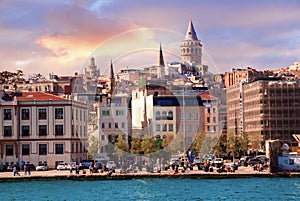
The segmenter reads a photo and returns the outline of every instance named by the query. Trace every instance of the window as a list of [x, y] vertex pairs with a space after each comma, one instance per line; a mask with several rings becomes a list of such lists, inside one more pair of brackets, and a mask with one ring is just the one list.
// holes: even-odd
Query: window
[[39, 155], [46, 155], [47, 153], [47, 144], [39, 144]]
[[194, 113], [194, 120], [198, 120], [198, 113]]
[[111, 128], [111, 123], [108, 123], [108, 128]]
[[210, 108], [207, 108], [207, 113], [210, 113]]
[[12, 127], [10, 126], [4, 126], [4, 137], [8, 137], [12, 136]]
[[168, 112], [164, 111], [162, 113], [162, 119], [165, 120], [167, 119], [167, 113]]
[[207, 117], [207, 123], [210, 123], [210, 117]]
[[190, 120], [191, 120], [191, 115], [192, 117], [191, 113], [188, 113], [188, 115], [187, 119]]
[[30, 155], [30, 148], [29, 144], [22, 144], [22, 155]]
[[4, 120], [11, 120], [12, 118], [12, 113], [11, 109], [4, 109]]
[[64, 111], [63, 113], [63, 108], [55, 108], [55, 119], [63, 119]]
[[29, 120], [29, 109], [22, 109], [21, 112], [22, 116], [22, 120]]
[[39, 125], [39, 136], [46, 136], [47, 134], [47, 125]]
[[115, 128], [118, 128], [118, 123], [116, 122], [115, 124]]
[[169, 110], [167, 119], [169, 120], [173, 120], [173, 113], [174, 112], [170, 111]]
[[125, 128], [125, 124], [126, 123], [122, 122], [122, 128]]
[[40, 110], [39, 108], [39, 119], [42, 120], [47, 119], [47, 110], [45, 108], [41, 108]]
[[159, 132], [160, 130], [160, 124], [156, 124], [156, 131]]
[[216, 123], [216, 117], [213, 117], [213, 123]]
[[64, 153], [64, 149], [63, 144], [55, 144], [55, 154], [63, 154]]
[[180, 115], [180, 120], [184, 120], [184, 113], [181, 112]]
[[194, 132], [198, 132], [198, 125], [195, 125], [194, 128]]
[[83, 115], [84, 123], [86, 120], [86, 111], [84, 111]]
[[182, 123], [180, 126], [180, 131], [183, 132], [184, 130], [184, 125]]
[[158, 111], [156, 111], [156, 120], [160, 120], [161, 116], [160, 118], [160, 112]]
[[105, 128], [105, 123], [102, 123], [102, 126], [100, 127]]
[[6, 145], [6, 156], [13, 156], [13, 152], [14, 154], [13, 150], [14, 146], [12, 145]]
[[213, 108], [213, 113], [216, 113], [216, 108]]
[[30, 130], [29, 126], [22, 126], [22, 136], [29, 136]]
[[108, 110], [102, 110], [102, 116], [110, 116], [110, 111]]
[[63, 135], [64, 131], [63, 125], [55, 125], [55, 135]]
[[163, 131], [167, 131], [167, 124], [163, 124], [162, 132]]
[[188, 132], [192, 132], [192, 125], [189, 124], [188, 127]]
[[216, 132], [216, 126], [213, 126], [213, 132]]
[[103, 135], [101, 135], [101, 140], [104, 141], [105, 140], [105, 136]]
[[80, 121], [82, 121], [82, 111], [80, 109]]
[[124, 110], [116, 110], [116, 116], [123, 116], [124, 114]]
[[173, 131], [173, 124], [169, 124], [169, 131]]

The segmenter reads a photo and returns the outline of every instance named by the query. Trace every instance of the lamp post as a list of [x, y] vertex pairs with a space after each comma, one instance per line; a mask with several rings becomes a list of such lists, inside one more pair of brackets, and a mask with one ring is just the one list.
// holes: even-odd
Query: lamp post
[[183, 133], [184, 131], [183, 136], [183, 148], [184, 160], [185, 162], [185, 156], [186, 158], [185, 154], [186, 148], [186, 124], [185, 109], [185, 98], [186, 84], [184, 84], [183, 93], [183, 126], [184, 128]]

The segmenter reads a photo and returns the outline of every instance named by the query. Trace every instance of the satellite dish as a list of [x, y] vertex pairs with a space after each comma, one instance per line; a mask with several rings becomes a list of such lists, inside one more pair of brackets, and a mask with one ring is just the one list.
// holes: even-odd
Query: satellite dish
[[289, 145], [285, 143], [284, 143], [282, 147], [282, 148], [284, 151], [288, 151], [289, 149]]

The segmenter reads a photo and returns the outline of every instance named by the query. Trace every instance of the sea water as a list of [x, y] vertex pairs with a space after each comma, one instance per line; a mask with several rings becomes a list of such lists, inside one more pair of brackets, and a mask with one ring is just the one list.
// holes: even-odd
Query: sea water
[[300, 179], [296, 178], [251, 178], [229, 179], [194, 179], [164, 178], [162, 179], [144, 179], [122, 180], [108, 180], [86, 181], [54, 180], [56, 181], [38, 181], [8, 182], [0, 183], [0, 200], [16, 201], [35, 200], [41, 201], [46, 200], [56, 201], [71, 200], [87, 200], [91, 201], [98, 200], [111, 200], [154, 201], [167, 201], [184, 200], [189, 201], [232, 200], [248, 200], [252, 201], [257, 200], [261, 201], [264, 200], [300, 200]]

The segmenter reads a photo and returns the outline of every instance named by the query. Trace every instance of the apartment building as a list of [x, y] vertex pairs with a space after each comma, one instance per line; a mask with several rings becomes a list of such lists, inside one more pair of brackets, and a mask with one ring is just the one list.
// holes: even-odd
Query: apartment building
[[182, 91], [181, 94], [174, 94], [160, 86], [161, 87], [149, 86], [148, 85], [132, 92], [132, 128], [142, 135], [141, 137], [148, 137], [165, 138], [169, 134], [176, 136], [179, 132], [184, 133], [186, 141], [186, 147], [189, 147], [195, 136], [198, 132], [204, 131], [204, 108], [202, 100], [200, 96], [196, 96], [190, 91]]
[[204, 92], [205, 93], [201, 93], [197, 96], [200, 96], [203, 102], [204, 108], [204, 130], [207, 134], [208, 137], [214, 138], [218, 138], [221, 134], [222, 130], [221, 125], [219, 119], [221, 118], [219, 117], [220, 105], [219, 98], [213, 96], [208, 93]]
[[227, 88], [227, 110], [228, 114], [227, 118], [228, 122], [228, 132], [232, 132], [237, 135], [242, 132], [246, 133], [250, 136], [259, 135], [263, 140], [276, 139], [284, 140], [288, 143], [296, 143], [292, 135], [300, 133], [300, 85], [299, 81], [285, 81], [274, 78], [272, 79], [259, 80], [251, 83], [243, 83], [231, 86]]
[[131, 132], [131, 120], [129, 111], [130, 97], [125, 94], [117, 94], [116, 96], [103, 98], [98, 104], [98, 117], [99, 139], [99, 154], [98, 158], [104, 158], [108, 157], [110, 153], [114, 152], [114, 147], [112, 146], [119, 138], [123, 138], [128, 143], [128, 136]]
[[79, 162], [86, 157], [87, 121], [87, 108], [86, 104], [70, 100], [46, 93], [42, 92], [23, 92], [11, 93], [1, 92], [0, 107], [0, 154], [1, 156], [0, 161], [5, 164], [9, 164], [25, 162], [30, 162], [36, 165], [46, 163], [51, 168], [55, 168], [58, 162]]

